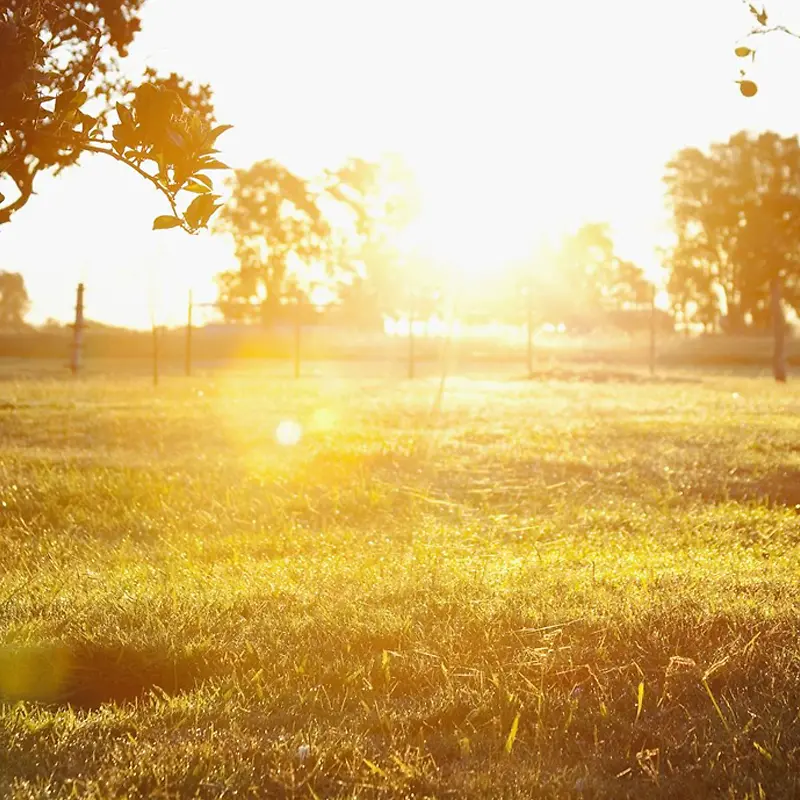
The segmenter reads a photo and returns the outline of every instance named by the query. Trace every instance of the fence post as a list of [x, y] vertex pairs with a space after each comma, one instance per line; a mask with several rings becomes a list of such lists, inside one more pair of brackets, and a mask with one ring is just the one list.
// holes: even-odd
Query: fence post
[[655, 375], [656, 367], [656, 289], [655, 284], [651, 284], [650, 321], [650, 336], [649, 359], [649, 368], [651, 376]]
[[533, 314], [532, 287], [530, 283], [526, 289], [527, 311], [527, 320], [526, 324], [527, 330], [527, 363], [528, 377], [533, 378]]
[[186, 339], [185, 368], [186, 377], [191, 376], [192, 370], [192, 339], [193, 321], [192, 317], [193, 313], [193, 298], [192, 291], [189, 289], [188, 300], [187, 320]]
[[159, 383], [159, 343], [158, 336], [159, 334], [158, 327], [154, 322], [152, 326], [153, 346], [153, 383], [154, 387], [157, 387]]
[[75, 321], [73, 327], [73, 338], [70, 367], [73, 375], [77, 375], [81, 367], [81, 362], [83, 342], [84, 320], [84, 283], [79, 283], [77, 287], [77, 291], [75, 311]]
[[415, 312], [415, 297], [413, 289], [410, 296], [408, 331], [408, 379], [414, 379], [415, 375], [415, 336], [414, 332]]
[[295, 295], [294, 324], [294, 378], [299, 380], [301, 373], [301, 304], [299, 290]]

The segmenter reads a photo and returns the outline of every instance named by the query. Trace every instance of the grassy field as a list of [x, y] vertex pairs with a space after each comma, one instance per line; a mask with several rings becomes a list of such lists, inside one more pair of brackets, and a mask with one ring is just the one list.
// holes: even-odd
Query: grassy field
[[[410, 383], [331, 376], [291, 382], [250, 371], [165, 380], [156, 392], [144, 378], [0, 381], [0, 798], [671, 797], [790, 798], [800, 794], [800, 391], [753, 379], [568, 381], [451, 380], [441, 413], [432, 413], [435, 380]], [[283, 420], [303, 425], [299, 443], [279, 444], [275, 431]]]

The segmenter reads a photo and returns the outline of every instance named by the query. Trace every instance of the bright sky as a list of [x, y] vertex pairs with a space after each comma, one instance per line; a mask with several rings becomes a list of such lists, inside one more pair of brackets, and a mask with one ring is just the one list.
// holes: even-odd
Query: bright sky
[[[566, 229], [589, 219], [612, 222], [620, 253], [651, 269], [657, 264], [653, 249], [664, 238], [662, 177], [665, 162], [683, 145], [705, 146], [742, 128], [796, 133], [800, 124], [795, 98], [800, 65], [800, 43], [781, 36], [763, 41], [753, 74], [762, 89], [754, 100], [742, 99], [734, 82], [740, 62], [732, 53], [738, 37], [750, 27], [750, 17], [738, 0], [473, 0], [262, 0], [147, 0], [141, 33], [126, 64], [133, 77], [147, 64], [213, 84], [218, 118], [237, 127], [222, 138], [223, 159], [238, 167], [269, 156], [308, 174], [352, 155], [375, 158], [384, 152], [401, 152], [418, 175], [426, 200], [423, 244], [451, 263], [492, 264], [526, 257], [546, 235], [555, 239]], [[123, 167], [96, 155], [61, 176], [40, 180], [38, 195], [0, 231], [0, 269], [22, 271], [34, 303], [30, 321], [71, 317], [76, 282], [87, 283], [87, 313], [93, 320], [148, 327], [152, 310], [161, 324], [182, 321], [189, 288], [202, 300], [214, 300], [213, 274], [235, 265], [229, 244], [213, 237], [150, 231], [153, 217], [166, 211], [162, 197]], [[770, 0], [769, 11], [776, 22], [800, 23], [792, 0]]]

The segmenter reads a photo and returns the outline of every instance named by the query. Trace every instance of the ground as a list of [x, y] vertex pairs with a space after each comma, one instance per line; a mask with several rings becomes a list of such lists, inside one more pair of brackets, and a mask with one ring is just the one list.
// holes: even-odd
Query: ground
[[[800, 391], [761, 379], [612, 375], [610, 380], [520, 380], [514, 375], [450, 380], [441, 408], [435, 410], [436, 378], [410, 382], [329, 374], [292, 381], [253, 369], [166, 378], [156, 390], [142, 377], [0, 380], [0, 796], [5, 798], [440, 797], [786, 798], [800, 795], [800, 593]], [[303, 426], [297, 444], [276, 442], [282, 421]], [[281, 428], [288, 442], [301, 431], [291, 424]]]

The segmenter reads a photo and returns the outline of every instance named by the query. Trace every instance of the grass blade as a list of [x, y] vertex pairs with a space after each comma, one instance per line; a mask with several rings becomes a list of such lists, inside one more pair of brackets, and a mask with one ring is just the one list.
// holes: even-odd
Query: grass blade
[[641, 681], [638, 686], [637, 699], [637, 710], [635, 722], [638, 722], [639, 718], [640, 718], [643, 706], [644, 690], [644, 683], [645, 682]]
[[506, 754], [510, 755], [512, 751], [518, 730], [520, 718], [520, 712], [518, 712], [514, 719], [505, 743], [505, 750]]

